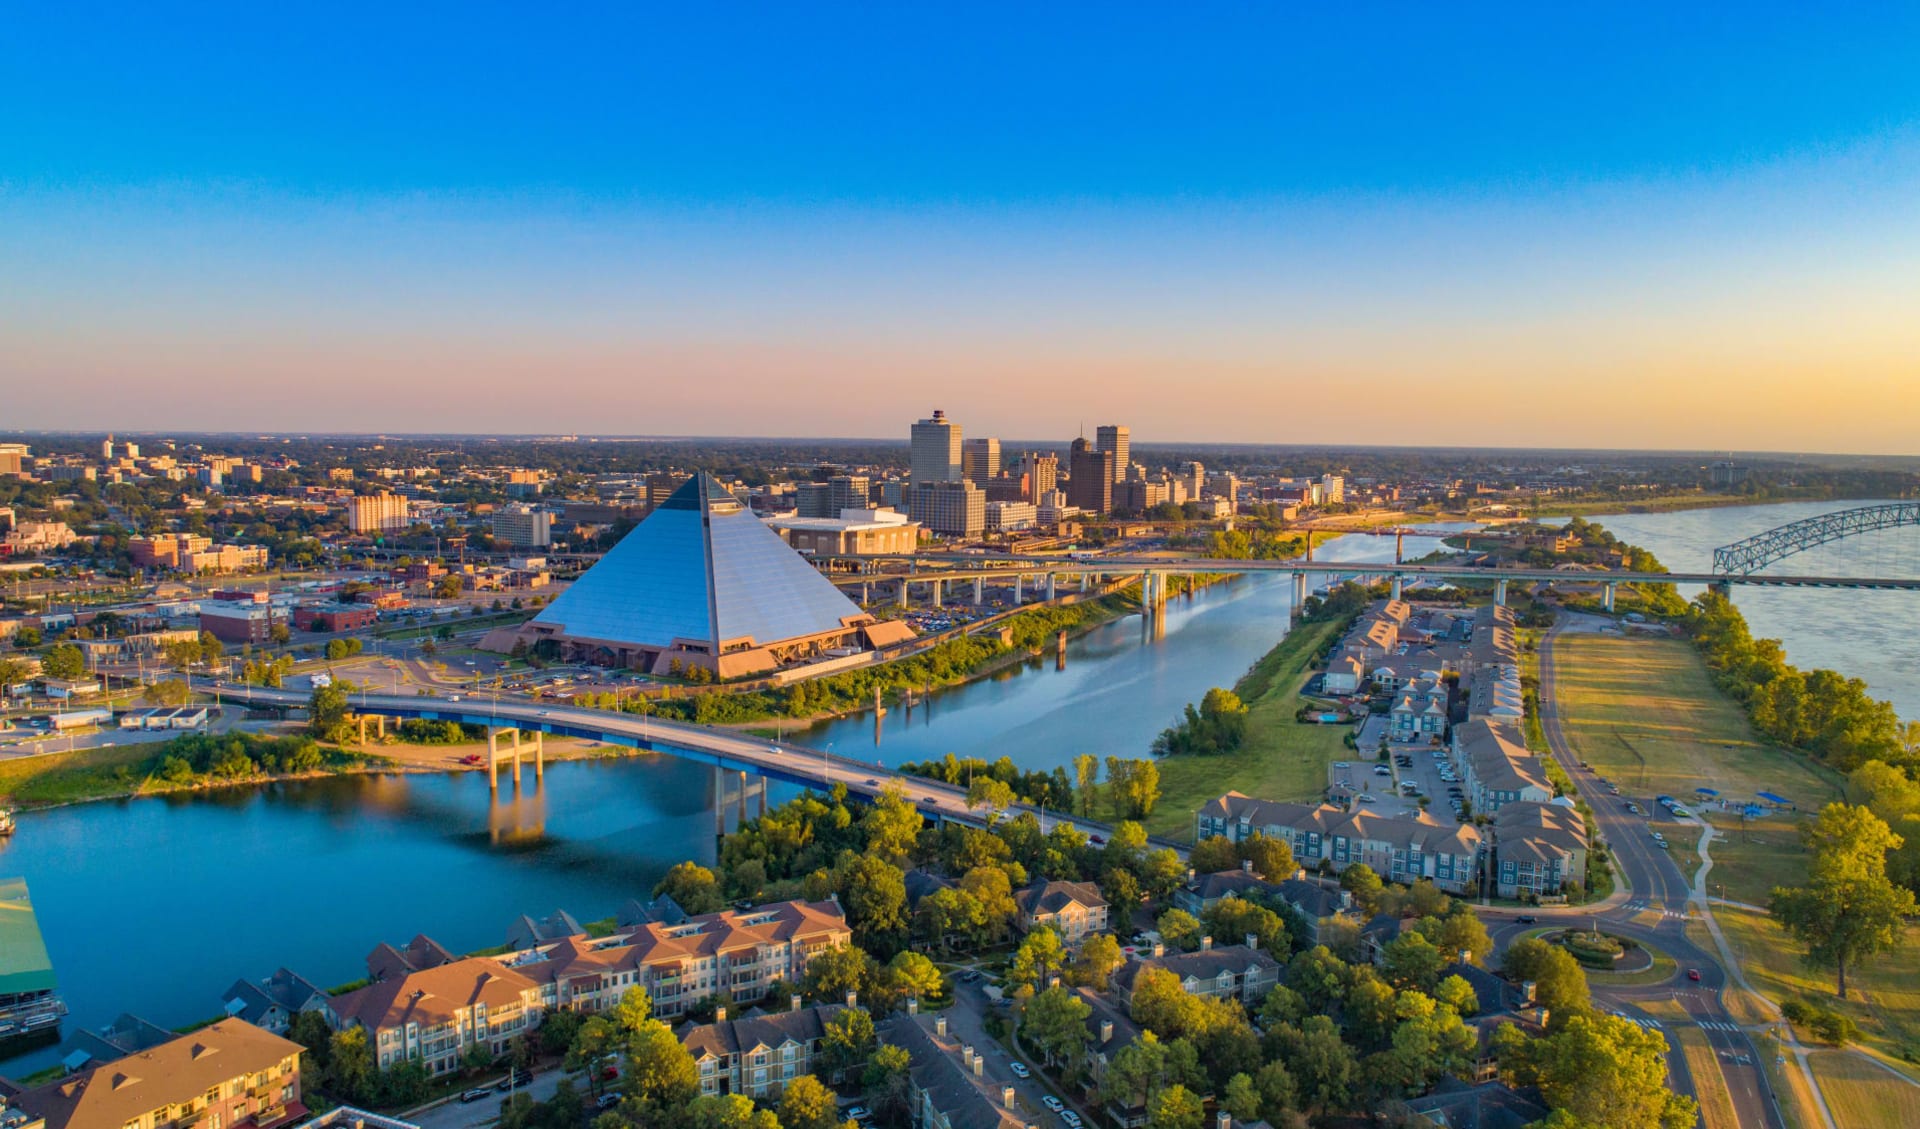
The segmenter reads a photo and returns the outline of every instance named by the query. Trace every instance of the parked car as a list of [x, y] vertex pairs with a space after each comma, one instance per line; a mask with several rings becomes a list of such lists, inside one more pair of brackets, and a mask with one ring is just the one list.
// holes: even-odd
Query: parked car
[[1052, 1095], [1046, 1095], [1041, 1098], [1043, 1104], [1051, 1110], [1058, 1112], [1062, 1110], [1064, 1106], [1060, 1099]]
[[607, 1093], [600, 1096], [596, 1102], [596, 1107], [601, 1110], [606, 1110], [611, 1108], [618, 1104], [621, 1100], [621, 1095], [616, 1093]]
[[1029, 1078], [1031, 1073], [1026, 1065], [1018, 1061], [1013, 1061], [1009, 1063], [1009, 1068], [1018, 1078], [1025, 1079]]
[[465, 1090], [460, 1094], [459, 1099], [462, 1103], [472, 1103], [488, 1099], [493, 1091], [485, 1087], [478, 1087]]

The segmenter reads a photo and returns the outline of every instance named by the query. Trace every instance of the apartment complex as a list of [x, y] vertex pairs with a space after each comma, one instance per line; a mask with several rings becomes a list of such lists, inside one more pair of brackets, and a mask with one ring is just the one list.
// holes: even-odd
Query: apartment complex
[[1122, 1003], [1130, 1003], [1133, 990], [1142, 972], [1156, 968], [1173, 973], [1188, 993], [1198, 996], [1209, 996], [1254, 1004], [1263, 999], [1279, 980], [1280, 964], [1272, 955], [1258, 948], [1252, 936], [1243, 944], [1215, 946], [1211, 937], [1203, 937], [1199, 951], [1170, 954], [1156, 944], [1153, 955], [1131, 959], [1113, 975], [1113, 992]]
[[290, 1124], [307, 1112], [301, 1104], [300, 1045], [236, 1019], [228, 1019], [115, 1060], [89, 1066], [54, 1082], [22, 1091], [10, 1098], [12, 1105], [44, 1120], [47, 1129], [182, 1129], [208, 1127], [271, 1129]]
[[603, 938], [576, 936], [502, 956], [500, 962], [538, 984], [540, 1001], [547, 1007], [593, 1012], [609, 1009], [630, 986], [641, 986], [650, 993], [655, 1014], [674, 1017], [707, 996], [723, 991], [737, 999], [759, 999], [779, 981], [798, 982], [813, 954], [852, 942], [851, 933], [837, 902], [790, 901], [743, 911], [729, 910], [672, 923], [655, 921]]
[[1532, 895], [1537, 897], [1556, 895], [1585, 882], [1590, 838], [1583, 817], [1567, 800], [1544, 803], [1529, 801], [1508, 803], [1491, 820], [1494, 857], [1493, 871], [1497, 895], [1510, 898]]
[[1088, 935], [1108, 931], [1109, 906], [1096, 885], [1088, 883], [1038, 879], [1014, 894], [1019, 927], [1023, 933], [1042, 926], [1052, 927], [1065, 945], [1076, 946]]
[[457, 1068], [469, 1045], [481, 1044], [493, 1055], [503, 1054], [514, 1036], [538, 1026], [542, 1010], [540, 985], [494, 959], [474, 957], [386, 976], [362, 988], [334, 998], [330, 1005], [340, 1026], [357, 1025], [365, 1029], [381, 1069], [417, 1057], [431, 1075], [439, 1075]]
[[1204, 805], [1197, 818], [1198, 840], [1220, 835], [1238, 843], [1256, 833], [1289, 843], [1300, 866], [1310, 869], [1323, 864], [1334, 873], [1361, 862], [1388, 881], [1410, 884], [1424, 878], [1449, 892], [1468, 893], [1476, 879], [1482, 840], [1481, 832], [1470, 824], [1444, 824], [1422, 813], [1419, 817], [1388, 817], [1363, 810], [1349, 812], [1329, 804], [1311, 805], [1260, 800], [1232, 791]]
[[1509, 803], [1523, 802], [1544, 803], [1553, 798], [1554, 790], [1539, 759], [1525, 747], [1518, 726], [1476, 716], [1455, 729], [1453, 736], [1452, 758], [1474, 812], [1494, 815]]
[[686, 1029], [679, 1038], [698, 1066], [701, 1094], [742, 1094], [760, 1101], [776, 1095], [797, 1076], [814, 1072], [814, 1061], [824, 1040], [828, 1021], [846, 1006], [837, 1004], [802, 1007], [799, 996], [793, 996], [787, 1011], [730, 1018], [726, 1007], [718, 1008], [714, 1022]]

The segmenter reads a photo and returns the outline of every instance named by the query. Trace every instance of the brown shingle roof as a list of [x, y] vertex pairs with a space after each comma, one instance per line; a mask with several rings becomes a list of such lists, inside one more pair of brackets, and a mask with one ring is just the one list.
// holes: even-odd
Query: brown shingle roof
[[522, 992], [538, 987], [530, 978], [491, 959], [476, 957], [378, 982], [335, 998], [333, 1006], [344, 1022], [356, 1020], [371, 1030], [399, 1027], [411, 1022], [427, 1029], [453, 1020], [457, 1011], [485, 1002], [489, 1009], [523, 1002]]
[[162, 1106], [190, 1102], [221, 1083], [270, 1069], [299, 1055], [303, 1047], [243, 1021], [231, 1018], [138, 1053], [78, 1072], [56, 1082], [22, 1092], [13, 1103], [46, 1120], [48, 1129], [115, 1129]]

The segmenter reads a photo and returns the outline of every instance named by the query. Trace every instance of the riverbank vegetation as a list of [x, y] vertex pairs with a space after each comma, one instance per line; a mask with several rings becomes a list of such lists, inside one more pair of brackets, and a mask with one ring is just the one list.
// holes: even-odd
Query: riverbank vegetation
[[1703, 655], [1718, 687], [1742, 704], [1755, 729], [1782, 745], [1805, 752], [1823, 764], [1845, 772], [1873, 759], [1906, 769], [1920, 763], [1920, 748], [1908, 748], [1892, 704], [1871, 699], [1865, 681], [1828, 670], [1802, 671], [1788, 663], [1779, 640], [1753, 638], [1743, 616], [1727, 598], [1709, 590], [1696, 598], [1683, 622], [1688, 634]]
[[11, 759], [0, 763], [0, 801], [22, 808], [45, 807], [114, 797], [149, 795], [221, 784], [240, 783], [334, 771], [351, 771], [386, 763], [383, 759], [323, 746], [305, 737], [265, 737], [245, 733], [217, 734], [186, 734], [161, 743], [129, 744]]
[[[1238, 681], [1230, 694], [1245, 711], [1227, 721], [1228, 698], [1215, 698], [1215, 710], [1222, 720], [1208, 721], [1204, 708], [1188, 707], [1195, 721], [1184, 720], [1157, 739], [1162, 801], [1146, 826], [1155, 834], [1190, 842], [1198, 808], [1230, 789], [1272, 800], [1310, 800], [1325, 793], [1330, 764], [1351, 752], [1347, 744], [1350, 727], [1301, 723], [1295, 718], [1301, 706], [1311, 703], [1300, 694], [1315, 664], [1337, 641], [1365, 601], [1364, 591], [1358, 596], [1337, 593], [1334, 600], [1320, 602]], [[1219, 739], [1238, 733], [1230, 748], [1219, 747]], [[1177, 755], [1176, 750], [1210, 750], [1206, 755]]]
[[605, 695], [603, 699], [581, 700], [577, 703], [704, 724], [733, 724], [778, 719], [808, 720], [872, 707], [877, 695], [883, 702], [897, 703], [904, 694], [917, 694], [967, 681], [1009, 658], [1035, 653], [1053, 641], [1061, 631], [1076, 632], [1139, 609], [1134, 595], [1115, 595], [1068, 605], [1035, 607], [1011, 616], [999, 625], [1010, 641], [1002, 643], [1000, 631], [956, 636], [910, 657], [795, 683], [791, 687], [748, 692], [708, 692], [673, 698]]

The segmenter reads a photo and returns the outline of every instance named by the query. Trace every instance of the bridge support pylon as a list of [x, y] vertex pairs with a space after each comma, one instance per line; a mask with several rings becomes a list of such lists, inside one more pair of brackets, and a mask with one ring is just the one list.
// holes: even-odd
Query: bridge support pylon
[[1017, 607], [1023, 602], [1023, 582], [1024, 578], [1022, 574], [1016, 573], [1014, 578], [1013, 591], [1013, 605]]
[[1089, 591], [1091, 579], [1091, 574], [1087, 572], [1082, 572], [1079, 577], [1080, 581], [1080, 592], [1084, 594]]
[[1501, 579], [1496, 582], [1494, 597], [1495, 606], [1506, 606], [1508, 595], [1508, 580]]
[[984, 582], [983, 578], [977, 577], [973, 581], [973, 602], [976, 607], [980, 606], [984, 604]]
[[1731, 581], [1715, 581], [1711, 586], [1711, 590], [1730, 603], [1733, 595], [1733, 586]]
[[1604, 586], [1603, 595], [1603, 606], [1605, 611], [1610, 614], [1614, 612], [1615, 606], [1617, 583], [1609, 582]]
[[909, 605], [909, 581], [906, 577], [902, 577], [899, 582], [898, 595], [897, 601], [900, 608], [907, 608]]
[[935, 578], [931, 583], [931, 604], [934, 609], [939, 609], [943, 608], [944, 592], [944, 581]]
[[1398, 575], [1394, 575], [1391, 579], [1391, 583], [1390, 596], [1391, 600], [1397, 602], [1402, 600], [1403, 596], [1403, 578]]
[[1046, 598], [1048, 602], [1054, 601], [1056, 597], [1056, 574], [1049, 572], [1046, 576]]
[[1292, 588], [1291, 610], [1293, 618], [1298, 618], [1303, 612], [1303, 606], [1307, 597], [1307, 578], [1305, 572], [1295, 572], [1291, 574]]
[[[1395, 545], [1395, 563], [1400, 564], [1404, 563], [1404, 542], [1405, 532], [1402, 530], [1395, 533], [1396, 540]], [[1396, 594], [1395, 599], [1399, 598]]]
[[[488, 766], [490, 791], [498, 791], [498, 770], [502, 763], [510, 760], [512, 765], [512, 782], [517, 790], [520, 783], [520, 766], [521, 762], [520, 743], [520, 729], [495, 727], [488, 730]], [[511, 746], [504, 750], [500, 747], [500, 736], [503, 732], [511, 735], [512, 741]]]

